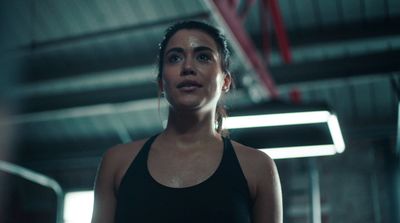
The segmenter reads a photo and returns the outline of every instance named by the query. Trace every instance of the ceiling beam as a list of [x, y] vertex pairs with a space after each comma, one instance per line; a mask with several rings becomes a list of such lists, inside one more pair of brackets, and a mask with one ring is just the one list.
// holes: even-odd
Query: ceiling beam
[[354, 56], [350, 56], [343, 58], [327, 59], [319, 61], [314, 61], [302, 63], [294, 63], [292, 64], [275, 66], [270, 68], [275, 80], [278, 85], [293, 83], [305, 82], [329, 79], [335, 79], [369, 75], [374, 74], [381, 74], [395, 72], [399, 72], [399, 66], [400, 50], [393, 51], [374, 53], [366, 55]]
[[72, 36], [63, 37], [61, 38], [44, 41], [38, 42], [32, 42], [19, 48], [22, 50], [34, 50], [35, 52], [46, 49], [54, 47], [59, 47], [65, 45], [77, 43], [84, 41], [90, 41], [96, 38], [100, 38], [112, 36], [136, 31], [154, 27], [166, 25], [175, 22], [179, 20], [207, 18], [209, 17], [209, 11], [204, 11], [196, 14], [182, 15], [175, 17], [167, 18], [163, 20], [158, 20], [136, 24], [110, 29], [104, 29], [99, 31]]
[[149, 84], [155, 81], [155, 67], [148, 65], [150, 66], [132, 67], [107, 71], [95, 72], [77, 76], [67, 77], [30, 83], [21, 84], [13, 87], [7, 93], [12, 97], [18, 98], [33, 97], [37, 97], [49, 95], [56, 95], [85, 92], [99, 90], [126, 87], [130, 87]]
[[[362, 39], [396, 36], [400, 36], [400, 16], [389, 21], [373, 21], [366, 23], [351, 23], [339, 26], [325, 26], [320, 29], [314, 27], [294, 30], [288, 32], [291, 47], [301, 47], [305, 45], [322, 44], [330, 44], [343, 41], [354, 41]], [[258, 33], [251, 33], [251, 37], [258, 48], [262, 48], [262, 32]], [[272, 50], [278, 50], [278, 46], [276, 38], [270, 38]], [[274, 30], [271, 30], [270, 36], [274, 36]]]

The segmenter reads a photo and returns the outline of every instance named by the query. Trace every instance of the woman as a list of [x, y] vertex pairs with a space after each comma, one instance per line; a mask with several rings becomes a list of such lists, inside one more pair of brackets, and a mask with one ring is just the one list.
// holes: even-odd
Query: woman
[[101, 163], [95, 185], [95, 202], [92, 223], [129, 222], [145, 223], [150, 222], [167, 222], [176, 223], [181, 222], [278, 223], [282, 222], [282, 211], [280, 182], [274, 162], [264, 153], [232, 141], [222, 136], [222, 111], [219, 104], [220, 98], [230, 89], [232, 78], [228, 70], [229, 54], [225, 38], [216, 28], [201, 22], [188, 21], [178, 23], [170, 27], [160, 45], [158, 85], [169, 104], [168, 124], [163, 132], [151, 138], [113, 147], [106, 152]]

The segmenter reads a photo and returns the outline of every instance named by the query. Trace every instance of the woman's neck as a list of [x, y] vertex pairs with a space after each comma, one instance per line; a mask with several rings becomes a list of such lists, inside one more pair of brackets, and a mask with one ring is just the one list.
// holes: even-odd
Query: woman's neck
[[215, 129], [215, 113], [209, 112], [210, 113], [190, 112], [182, 112], [170, 111], [169, 113], [167, 126], [164, 132], [165, 136], [172, 136], [175, 138], [181, 139], [185, 141], [199, 140], [204, 140], [217, 137], [219, 136]]

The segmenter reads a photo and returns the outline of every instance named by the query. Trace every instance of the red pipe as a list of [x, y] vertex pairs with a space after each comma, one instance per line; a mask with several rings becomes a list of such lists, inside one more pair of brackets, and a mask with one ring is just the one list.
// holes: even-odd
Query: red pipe
[[278, 41], [278, 44], [281, 50], [282, 55], [285, 62], [286, 63], [290, 63], [291, 61], [291, 54], [289, 48], [289, 43], [285, 30], [282, 17], [279, 8], [279, 6], [276, 0], [264, 0], [264, 4], [268, 4], [273, 21], [275, 28]]
[[259, 13], [260, 17], [260, 27], [262, 34], [262, 40], [261, 42], [263, 51], [264, 59], [265, 63], [268, 64], [269, 58], [270, 49], [269, 40], [269, 35], [268, 30], [269, 26], [268, 21], [268, 14], [266, 13], [268, 9], [267, 6], [264, 1], [260, 1]]
[[256, 53], [256, 49], [253, 45], [251, 40], [248, 36], [246, 31], [241, 24], [241, 20], [237, 15], [236, 11], [231, 8], [227, 3], [227, 1], [223, 0], [212, 0], [227, 24], [230, 28], [234, 37], [235, 37], [240, 46], [243, 50], [245, 54], [248, 58], [253, 68], [259, 76], [265, 89], [270, 92], [272, 98], [276, 98], [278, 96], [278, 92], [274, 82], [270, 74]]

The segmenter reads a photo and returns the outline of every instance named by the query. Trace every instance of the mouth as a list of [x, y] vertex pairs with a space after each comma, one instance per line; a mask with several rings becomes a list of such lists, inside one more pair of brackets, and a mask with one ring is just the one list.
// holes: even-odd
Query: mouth
[[178, 83], [177, 87], [178, 89], [187, 90], [193, 90], [199, 88], [203, 87], [202, 86], [201, 84], [196, 81], [190, 80], [187, 80], [183, 81], [179, 83]]

